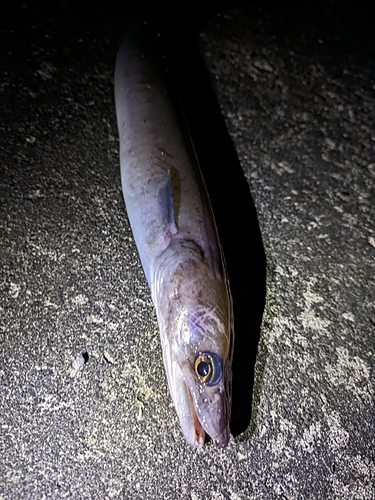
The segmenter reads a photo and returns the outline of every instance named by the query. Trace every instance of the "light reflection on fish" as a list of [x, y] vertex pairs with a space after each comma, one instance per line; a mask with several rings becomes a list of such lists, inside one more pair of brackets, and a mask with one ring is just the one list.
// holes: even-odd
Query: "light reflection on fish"
[[122, 187], [128, 215], [142, 264], [150, 289], [158, 320], [165, 368], [171, 395], [186, 440], [193, 447], [203, 447], [206, 432], [218, 446], [226, 446], [229, 439], [229, 424], [231, 397], [231, 369], [233, 336], [231, 299], [219, 241], [210, 202], [179, 102], [167, 82], [163, 59], [158, 59], [153, 50], [153, 40], [136, 32], [125, 39], [118, 52], [115, 71], [115, 102], [120, 141], [120, 156]]

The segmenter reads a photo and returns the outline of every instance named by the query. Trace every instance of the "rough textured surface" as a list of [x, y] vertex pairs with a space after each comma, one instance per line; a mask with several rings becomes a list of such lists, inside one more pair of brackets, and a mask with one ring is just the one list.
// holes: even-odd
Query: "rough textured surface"
[[2, 58], [0, 153], [1, 224], [0, 425], [0, 498], [153, 498], [228, 499], [319, 498], [374, 499], [374, 349], [375, 175], [374, 150], [375, 72], [373, 39], [352, 40], [340, 15], [331, 26], [334, 5], [310, 15], [290, 15], [273, 5], [235, 10], [213, 17], [201, 37], [201, 48], [256, 206], [268, 262], [267, 299], [257, 359], [252, 420], [246, 432], [232, 440], [225, 451], [208, 446], [197, 453], [186, 446], [171, 404], [163, 370], [155, 315], [125, 213], [120, 187], [112, 79], [114, 58], [121, 34], [120, 22], [94, 15], [84, 26], [67, 9], [51, 13], [22, 7], [1, 32]]
[[256, 370], [256, 415], [246, 436], [265, 458], [274, 494], [292, 498], [301, 494], [307, 497], [373, 498], [374, 392], [373, 376], [374, 344], [374, 199], [374, 67], [343, 51], [339, 38], [315, 39], [313, 30], [291, 40], [282, 29], [273, 30], [275, 21], [271, 12], [269, 19], [234, 11], [213, 21], [203, 35], [205, 59], [214, 79], [214, 86], [256, 205], [268, 262], [268, 295]]

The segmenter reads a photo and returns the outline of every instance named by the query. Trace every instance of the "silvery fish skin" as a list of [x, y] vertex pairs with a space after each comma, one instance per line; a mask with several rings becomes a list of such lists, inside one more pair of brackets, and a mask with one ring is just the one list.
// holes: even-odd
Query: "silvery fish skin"
[[186, 440], [192, 447], [203, 447], [206, 432], [217, 446], [226, 446], [229, 439], [229, 424], [231, 397], [231, 367], [233, 338], [231, 298], [212, 210], [206, 189], [182, 113], [177, 100], [172, 103], [163, 62], [154, 55], [152, 44], [138, 36], [129, 36], [122, 44], [117, 55], [115, 73], [115, 101], [120, 143], [120, 158], [122, 187], [128, 216], [155, 307], [159, 326], [165, 369], [172, 399]]

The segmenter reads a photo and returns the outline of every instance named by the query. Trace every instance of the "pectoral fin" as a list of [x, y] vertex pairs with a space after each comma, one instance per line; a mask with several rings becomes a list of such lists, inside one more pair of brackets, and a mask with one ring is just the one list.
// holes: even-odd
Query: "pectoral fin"
[[173, 199], [173, 195], [171, 178], [170, 171], [168, 171], [167, 179], [161, 186], [159, 190], [159, 200], [160, 214], [164, 235], [165, 240], [169, 243], [171, 236], [177, 233], [178, 229], [175, 219]]

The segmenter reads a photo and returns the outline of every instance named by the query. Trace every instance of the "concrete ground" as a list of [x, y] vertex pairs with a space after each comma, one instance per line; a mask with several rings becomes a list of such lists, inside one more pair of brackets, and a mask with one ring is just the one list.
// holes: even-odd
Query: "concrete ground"
[[[235, 235], [223, 244], [239, 261], [231, 270], [239, 319], [234, 368], [233, 437], [226, 449], [216, 449], [209, 443], [200, 451], [190, 449], [184, 441], [168, 392], [162, 362], [155, 314], [127, 219], [120, 184], [113, 90], [114, 59], [121, 36], [122, 18], [103, 7], [86, 12], [73, 2], [41, 6], [25, 1], [0, 21], [1, 64], [0, 179], [1, 198], [0, 393], [0, 499], [233, 499], [375, 499], [375, 457], [374, 370], [375, 282], [375, 46], [368, 12], [336, 1], [301, 4], [256, 3], [213, 13], [198, 42], [237, 157], [220, 171], [230, 186], [236, 162], [242, 167], [242, 184], [254, 201], [267, 262], [266, 300], [260, 332], [245, 325], [263, 312], [264, 266], [260, 253], [253, 260], [245, 249], [257, 229], [245, 222], [252, 217], [252, 204], [238, 205], [220, 194], [221, 206], [230, 216], [229, 227], [240, 221]], [[249, 237], [242, 246], [242, 234]], [[252, 376], [256, 352], [254, 384]]]

